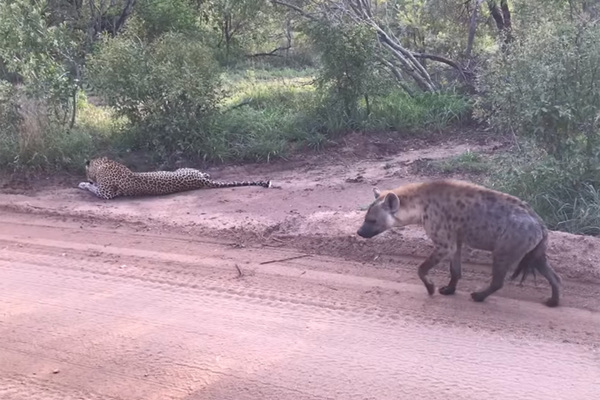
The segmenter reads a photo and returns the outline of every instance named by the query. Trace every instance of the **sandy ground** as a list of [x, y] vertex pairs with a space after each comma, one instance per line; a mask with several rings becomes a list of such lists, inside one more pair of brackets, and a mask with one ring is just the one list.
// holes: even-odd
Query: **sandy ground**
[[[339, 149], [270, 165], [249, 165], [209, 170], [216, 178], [272, 178], [279, 189], [246, 188], [203, 190], [154, 198], [134, 198], [102, 201], [76, 188], [81, 176], [59, 186], [49, 184], [38, 190], [4, 189], [0, 196], [0, 399], [278, 399], [482, 399], [595, 399], [600, 391], [600, 239], [555, 233], [551, 237], [550, 259], [564, 280], [562, 306], [552, 310], [541, 304], [551, 292], [544, 278], [526, 281], [523, 287], [511, 282], [481, 305], [470, 300], [469, 293], [490, 282], [489, 254], [465, 250], [463, 276], [456, 296], [428, 296], [415, 271], [431, 247], [418, 227], [389, 232], [369, 241], [355, 237], [364, 213], [360, 208], [372, 202], [372, 185], [384, 188], [423, 178], [412, 175], [410, 164], [418, 159], [448, 157], [469, 149], [492, 150], [498, 143], [447, 143], [429, 147], [412, 143], [402, 148], [355, 138]], [[447, 283], [448, 273], [446, 265], [432, 273], [437, 286]]]

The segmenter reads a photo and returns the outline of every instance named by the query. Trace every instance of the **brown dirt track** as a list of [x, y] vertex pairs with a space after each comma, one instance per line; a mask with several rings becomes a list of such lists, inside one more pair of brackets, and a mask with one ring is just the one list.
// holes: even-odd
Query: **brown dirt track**
[[[75, 188], [81, 177], [62, 187], [49, 186], [33, 191], [4, 190], [0, 197], [0, 399], [233, 399], [301, 399], [596, 399], [600, 390], [600, 244], [599, 239], [556, 233], [551, 236], [550, 259], [564, 281], [562, 306], [552, 310], [541, 304], [551, 292], [544, 278], [530, 279], [521, 287], [511, 282], [481, 305], [471, 301], [468, 293], [490, 282], [489, 255], [465, 250], [463, 276], [456, 296], [428, 296], [415, 271], [431, 246], [418, 227], [389, 232], [369, 241], [355, 237], [364, 212], [358, 209], [372, 201], [372, 184], [385, 188], [421, 178], [410, 175], [409, 164], [419, 158], [446, 157], [479, 146], [462, 143], [389, 152], [389, 146], [356, 142], [322, 155], [282, 163], [216, 169], [209, 171], [217, 178], [251, 177], [272, 179], [281, 189], [248, 188], [204, 190], [161, 197], [103, 201]], [[438, 286], [447, 282], [448, 272], [444, 265], [432, 275]]]

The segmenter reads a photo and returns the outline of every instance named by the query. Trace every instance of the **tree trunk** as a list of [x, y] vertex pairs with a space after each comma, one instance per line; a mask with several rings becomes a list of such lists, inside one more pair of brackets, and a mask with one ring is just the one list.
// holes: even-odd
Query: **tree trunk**
[[470, 61], [477, 25], [477, 20], [479, 8], [484, 0], [475, 0], [474, 5], [473, 11], [470, 18], [467, 44], [465, 52], [465, 58]]
[[495, 0], [488, 0], [488, 7], [491, 14], [495, 22], [498, 29], [503, 37], [503, 43], [506, 44], [510, 43], [512, 41], [511, 26], [511, 13], [508, 5], [506, 0], [501, 0], [499, 7]]
[[114, 27], [113, 35], [116, 35], [124, 26], [127, 20], [133, 11], [133, 7], [135, 6], [137, 0], [128, 0], [119, 18]]

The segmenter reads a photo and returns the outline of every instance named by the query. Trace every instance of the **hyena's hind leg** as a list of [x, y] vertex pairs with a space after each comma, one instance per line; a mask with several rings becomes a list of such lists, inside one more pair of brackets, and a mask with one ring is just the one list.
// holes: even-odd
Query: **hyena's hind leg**
[[455, 293], [458, 281], [461, 279], [461, 250], [462, 244], [460, 240], [457, 243], [456, 251], [455, 252], [450, 263], [450, 280], [448, 285], [439, 288], [439, 293], [443, 295], [451, 295]]
[[547, 262], [547, 258], [545, 257], [541, 260], [536, 260], [534, 266], [540, 274], [546, 278], [551, 286], [552, 291], [551, 296], [545, 303], [548, 307], [556, 307], [559, 305], [560, 289], [560, 278]]
[[482, 302], [489, 296], [503, 287], [505, 278], [509, 270], [520, 262], [522, 255], [516, 256], [510, 253], [493, 253], [492, 274], [492, 280], [490, 284], [486, 289], [476, 292], [472, 292], [471, 295], [472, 299], [477, 302]]
[[506, 232], [496, 240], [496, 246], [492, 253], [492, 279], [490, 285], [485, 289], [481, 291], [471, 293], [472, 299], [477, 302], [482, 302], [490, 295], [502, 288], [508, 271], [518, 267], [523, 258], [535, 248], [538, 244], [521, 235], [515, 234], [515, 232], [519, 232], [526, 228], [522, 222], [522, 218], [515, 218], [515, 223], [507, 227]]
[[516, 278], [520, 274], [522, 275], [521, 284], [528, 275], [528, 274], [538, 272], [547, 279], [552, 289], [552, 293], [550, 298], [544, 303], [549, 307], [555, 307], [559, 305], [560, 291], [561, 278], [551, 267], [548, 262], [546, 252], [546, 238], [544, 238], [535, 248], [524, 257], [511, 277], [511, 280]]
[[492, 253], [492, 280], [488, 288], [481, 291], [471, 293], [472, 299], [477, 302], [482, 302], [490, 295], [502, 288], [508, 271], [518, 267], [522, 261], [537, 245], [517, 236], [506, 235], [498, 240], [498, 244]]

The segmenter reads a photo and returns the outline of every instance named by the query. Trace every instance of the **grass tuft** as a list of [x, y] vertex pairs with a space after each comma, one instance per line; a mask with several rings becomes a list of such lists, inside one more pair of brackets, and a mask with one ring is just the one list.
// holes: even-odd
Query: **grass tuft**
[[600, 194], [597, 188], [600, 187], [600, 173], [594, 169], [590, 169], [582, 163], [581, 158], [576, 157], [558, 160], [537, 150], [531, 145], [526, 145], [521, 152], [504, 155], [498, 158], [494, 164], [496, 168], [488, 180], [488, 184], [494, 188], [517, 196], [528, 202], [547, 224], [550, 229], [577, 234], [600, 236]]

